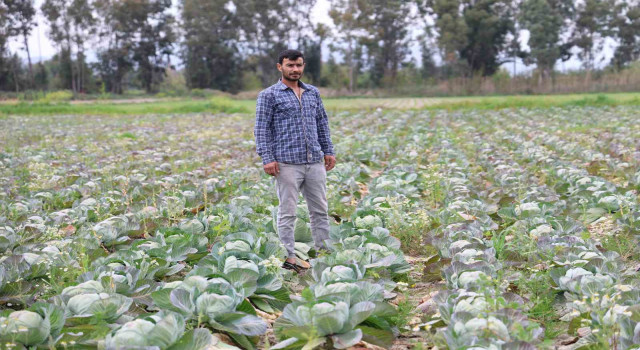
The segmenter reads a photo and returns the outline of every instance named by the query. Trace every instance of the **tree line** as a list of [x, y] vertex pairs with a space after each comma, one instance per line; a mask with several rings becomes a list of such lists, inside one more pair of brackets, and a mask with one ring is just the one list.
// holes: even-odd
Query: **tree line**
[[[320, 86], [345, 87], [349, 90], [393, 87], [403, 82], [406, 76], [423, 81], [460, 77], [493, 76], [503, 64], [520, 59], [527, 65], [535, 65], [540, 80], [551, 79], [556, 62], [578, 56], [587, 75], [601, 63], [596, 61], [608, 37], [617, 43], [612, 60], [607, 63], [610, 69], [621, 70], [640, 57], [640, 3], [636, 0], [330, 0], [329, 16], [334, 25], [316, 24], [310, 19], [317, 0], [179, 0], [177, 15], [172, 9], [172, 0], [45, 0], [37, 9], [34, 0], [2, 0], [0, 7], [0, 91], [67, 89], [77, 93], [101, 91], [119, 94], [132, 85], [151, 93], [157, 91], [169, 69], [179, 63], [187, 87], [191, 89], [214, 89], [231, 92], [268, 86], [278, 78], [274, 65], [278, 52], [286, 48], [299, 48], [307, 57], [307, 79]], [[46, 34], [58, 51], [52, 59], [34, 64], [27, 40], [35, 27], [38, 12], [46, 20]], [[9, 39], [19, 42], [26, 57], [26, 63], [7, 48]], [[421, 59], [417, 63], [412, 48], [419, 48]], [[523, 32], [529, 33], [525, 48], [520, 39]], [[329, 48], [328, 60], [323, 61], [323, 48]], [[90, 63], [87, 58], [89, 51], [96, 56]]]

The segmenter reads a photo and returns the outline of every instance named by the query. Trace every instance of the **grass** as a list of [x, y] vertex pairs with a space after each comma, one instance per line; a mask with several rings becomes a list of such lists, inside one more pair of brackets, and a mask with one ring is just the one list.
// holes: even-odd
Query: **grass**
[[[391, 109], [426, 110], [460, 110], [473, 109], [492, 110], [523, 107], [530, 108], [541, 108], [575, 106], [608, 106], [629, 105], [640, 106], [640, 93], [619, 93], [617, 94], [586, 94], [552, 95], [500, 96], [430, 98], [328, 98], [324, 100], [325, 108], [331, 112], [346, 110], [370, 110], [378, 108]], [[21, 102], [0, 104], [0, 118], [10, 115], [131, 115], [156, 114], [215, 113], [241, 113], [250, 114], [255, 111], [255, 100], [234, 100], [222, 97], [215, 97], [210, 99], [179, 99], [134, 103], [109, 103], [109, 101], [97, 101], [93, 103], [75, 103], [63, 102], [59, 103]]]
[[626, 261], [636, 261], [640, 260], [640, 249], [638, 245], [638, 237], [631, 232], [625, 231], [612, 236], [605, 236], [601, 241], [603, 248], [607, 251], [614, 251], [620, 254], [621, 258]]
[[24, 102], [0, 105], [0, 116], [7, 115], [132, 115], [157, 114], [215, 113], [250, 113], [254, 109], [255, 102], [244, 100], [240, 101], [217, 97], [207, 100], [192, 99], [188, 100], [169, 100], [157, 102], [129, 103], [114, 104], [102, 102], [76, 104], [70, 103], [34, 103]]
[[558, 293], [552, 286], [552, 279], [547, 271], [540, 272], [526, 276], [516, 282], [517, 290], [526, 292], [526, 297], [530, 300], [531, 305], [527, 313], [529, 317], [537, 322], [545, 328], [545, 339], [549, 340], [555, 338], [565, 330], [567, 326], [566, 322], [559, 321], [559, 316], [554, 306], [556, 303], [556, 298]]

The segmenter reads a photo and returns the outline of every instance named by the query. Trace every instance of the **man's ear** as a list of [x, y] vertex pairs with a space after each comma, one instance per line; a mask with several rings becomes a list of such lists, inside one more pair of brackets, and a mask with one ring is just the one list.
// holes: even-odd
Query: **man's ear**
[[282, 65], [279, 63], [277, 63], [277, 68], [281, 73], [282, 69]]

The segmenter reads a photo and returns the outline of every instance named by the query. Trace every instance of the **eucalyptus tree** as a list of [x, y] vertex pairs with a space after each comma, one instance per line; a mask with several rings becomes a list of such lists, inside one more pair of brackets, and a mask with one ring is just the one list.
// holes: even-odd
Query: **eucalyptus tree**
[[235, 6], [227, 5], [230, 1], [222, 0], [181, 0], [181, 17], [184, 34], [181, 53], [185, 68], [186, 81], [189, 88], [207, 88], [235, 92], [242, 88], [242, 80], [243, 62], [239, 48], [239, 37], [237, 12]]
[[400, 0], [374, 0], [367, 1], [366, 16], [364, 23], [365, 27], [370, 34], [366, 43], [370, 59], [370, 67], [371, 79], [374, 86], [395, 85], [398, 71], [401, 63], [406, 60], [409, 50], [410, 43], [409, 28], [412, 23], [411, 7], [414, 1]]
[[49, 24], [49, 38], [59, 47], [59, 54], [60, 64], [70, 66], [63, 68], [71, 72], [70, 76], [62, 75], [58, 77], [62, 86], [71, 89], [74, 93], [85, 91], [88, 78], [86, 68], [86, 45], [96, 33], [96, 27], [97, 21], [92, 3], [88, 0], [44, 0], [41, 10]]
[[539, 82], [551, 76], [556, 62], [560, 59], [567, 60], [570, 56], [571, 41], [563, 40], [563, 34], [567, 33], [572, 23], [571, 19], [574, 11], [573, 0], [526, 0], [521, 4], [518, 16], [518, 21], [522, 28], [528, 30], [529, 34], [528, 45], [530, 49], [524, 60], [525, 64], [536, 64], [540, 74], [540, 78]]
[[33, 29], [36, 25], [35, 19], [36, 11], [34, 4], [34, 0], [4, 0], [4, 4], [6, 9], [6, 16], [8, 24], [8, 30], [9, 36], [19, 36], [23, 41], [24, 49], [27, 55], [29, 82], [30, 86], [33, 86], [33, 71], [28, 39]]
[[332, 36], [334, 45], [331, 46], [333, 50], [341, 53], [348, 70], [348, 88], [351, 93], [353, 91], [359, 68], [362, 64], [362, 57], [358, 53], [362, 51], [357, 48], [362, 45], [362, 41], [368, 34], [365, 28], [364, 24], [366, 12], [366, 1], [358, 0], [332, 0], [329, 15], [333, 22], [334, 26], [334, 32]]
[[296, 2], [285, 0], [247, 0], [233, 2], [236, 8], [239, 23], [240, 47], [245, 56], [245, 62], [247, 69], [251, 69], [259, 79], [262, 86], [266, 87], [274, 83], [278, 77], [278, 73], [274, 67], [279, 53], [290, 47], [292, 38], [296, 38], [298, 34], [292, 33], [298, 30], [294, 22], [294, 13], [299, 10]]
[[443, 59], [449, 65], [454, 65], [461, 60], [471, 70], [471, 74], [480, 74], [487, 76], [493, 75], [504, 61], [503, 55], [507, 48], [507, 34], [515, 32], [514, 21], [513, 0], [427, 0], [421, 4], [427, 8], [427, 12], [433, 16], [438, 34], [438, 45], [443, 53]]
[[587, 79], [590, 79], [591, 72], [595, 66], [597, 54], [602, 51], [604, 43], [606, 37], [610, 36], [610, 25], [611, 21], [613, 0], [585, 0], [577, 4], [575, 14], [574, 29], [572, 35], [572, 40], [575, 46], [579, 48], [578, 57], [580, 58], [587, 73]]
[[152, 92], [164, 77], [166, 69], [170, 62], [169, 58], [173, 51], [173, 46], [176, 40], [175, 23], [175, 18], [170, 12], [171, 0], [105, 0], [95, 2], [96, 11], [100, 19], [98, 34], [99, 39], [102, 45], [98, 50], [98, 68], [109, 90], [115, 93], [122, 93], [125, 76], [135, 68], [138, 81], [147, 92]]
[[616, 47], [612, 61], [612, 64], [619, 70], [630, 63], [640, 59], [640, 2], [636, 1], [619, 1], [614, 8], [614, 17], [611, 24], [614, 36], [617, 40], [619, 45]]

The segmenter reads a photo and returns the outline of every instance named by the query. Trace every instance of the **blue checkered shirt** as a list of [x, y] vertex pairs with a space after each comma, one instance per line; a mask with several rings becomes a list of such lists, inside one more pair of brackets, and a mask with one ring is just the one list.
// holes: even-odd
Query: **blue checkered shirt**
[[290, 164], [305, 164], [321, 162], [324, 155], [335, 155], [331, 141], [327, 115], [320, 97], [318, 89], [311, 85], [300, 82], [300, 86], [303, 90], [300, 103], [294, 91], [280, 81], [258, 94], [256, 113], [255, 134], [257, 152], [262, 159], [264, 165], [275, 161]]

